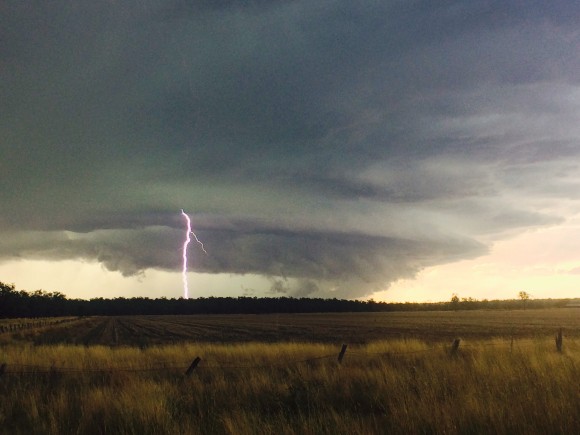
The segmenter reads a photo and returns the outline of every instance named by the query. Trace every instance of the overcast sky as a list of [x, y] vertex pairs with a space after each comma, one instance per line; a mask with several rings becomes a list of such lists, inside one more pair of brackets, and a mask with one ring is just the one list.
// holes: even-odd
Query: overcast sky
[[[575, 245], [580, 204], [580, 3], [573, 1], [522, 1], [190, 0], [58, 1], [6, 0], [0, 6], [0, 281], [61, 291], [73, 297], [181, 295], [181, 250], [185, 223], [179, 210], [189, 212], [197, 236], [204, 241], [208, 256], [190, 244], [191, 295], [251, 294], [389, 299], [389, 291], [397, 291], [401, 300], [429, 299], [441, 282], [471, 279], [489, 285], [490, 297], [514, 297], [529, 269], [530, 253], [551, 242], [553, 256], [542, 255], [542, 266], [549, 269], [543, 288], [556, 287], [563, 275], [580, 276], [580, 248]], [[521, 258], [508, 272], [499, 263]], [[466, 264], [483, 274], [478, 277], [457, 266]], [[513, 253], [501, 261], [501, 248]], [[509, 288], [502, 294], [495, 279]], [[428, 281], [434, 272], [440, 281]]]

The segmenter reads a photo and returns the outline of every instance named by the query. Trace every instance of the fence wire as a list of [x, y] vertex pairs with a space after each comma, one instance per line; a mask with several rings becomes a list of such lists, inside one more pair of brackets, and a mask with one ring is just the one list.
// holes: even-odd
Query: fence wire
[[[153, 362], [138, 366], [80, 367], [57, 366], [56, 364], [46, 365], [37, 365], [0, 362], [0, 377], [7, 375], [74, 374], [91, 374], [125, 372], [143, 372], [184, 371], [192, 364], [191, 359], [187, 361], [163, 361]], [[200, 358], [201, 364], [195, 366], [195, 370], [232, 370], [289, 368], [293, 366], [327, 360], [333, 360], [338, 363], [342, 363], [339, 352], [306, 358], [267, 363], [253, 364], [230, 364], [210, 359], [204, 360]], [[344, 357], [346, 362], [350, 358], [371, 358], [384, 357], [389, 358], [394, 357], [421, 354], [432, 352], [450, 352], [450, 346], [439, 345], [420, 349], [410, 350], [373, 352], [356, 349], [350, 349], [346, 351]], [[545, 342], [540, 342], [536, 339], [520, 339], [516, 340], [498, 341], [477, 344], [461, 343], [459, 351], [467, 349], [474, 349], [484, 347], [504, 347], [511, 350], [532, 345], [545, 345]]]

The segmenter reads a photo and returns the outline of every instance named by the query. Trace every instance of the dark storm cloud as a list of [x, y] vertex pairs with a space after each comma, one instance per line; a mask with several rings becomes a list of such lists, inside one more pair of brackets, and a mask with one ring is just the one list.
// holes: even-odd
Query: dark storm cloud
[[[563, 221], [557, 211], [533, 209], [534, 199], [555, 198], [576, 199], [579, 181], [575, 176], [580, 147], [578, 72], [580, 68], [578, 20], [580, 7], [573, 1], [527, 2], [320, 1], [215, 1], [71, 2], [5, 2], [0, 8], [0, 204], [1, 257], [96, 259], [110, 269], [133, 275], [149, 268], [176, 269], [179, 264], [180, 208], [193, 212], [195, 225], [213, 251], [191, 266], [206, 272], [255, 273], [273, 277], [273, 291], [360, 296], [400, 278], [413, 276], [420, 268], [482, 254], [490, 237]], [[275, 287], [282, 277], [296, 279], [286, 286]]]
[[[297, 286], [286, 286], [281, 279], [273, 279], [272, 291], [304, 296], [311, 293], [321, 295], [362, 296], [380, 288], [380, 283], [388, 282], [404, 277], [411, 277], [420, 269], [430, 265], [478, 255], [485, 253], [485, 246], [469, 240], [412, 240], [326, 231], [290, 231], [247, 224], [231, 224], [228, 228], [197, 231], [198, 236], [204, 240], [211, 254], [204, 254], [196, 245], [192, 245], [190, 267], [201, 272], [217, 273], [225, 271], [242, 274], [252, 273], [275, 277], [300, 278]], [[13, 235], [5, 238], [0, 256], [12, 255], [22, 258], [45, 259], [65, 259], [69, 258], [96, 259], [108, 269], [127, 275], [139, 274], [150, 268], [174, 269], [180, 261], [182, 232], [162, 227], [152, 227], [142, 230], [101, 230], [88, 233], [57, 233], [39, 232]]]

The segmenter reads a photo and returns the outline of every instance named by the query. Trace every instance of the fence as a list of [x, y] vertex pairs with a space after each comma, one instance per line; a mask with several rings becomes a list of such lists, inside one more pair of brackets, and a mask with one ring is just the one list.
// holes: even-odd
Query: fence
[[[202, 359], [199, 355], [192, 362], [160, 362], [139, 367], [79, 368], [48, 366], [0, 363], [0, 379], [5, 376], [10, 375], [53, 374], [57, 373], [70, 374], [125, 372], [150, 372], [172, 370], [182, 372], [184, 377], [189, 377], [200, 367], [211, 369], [246, 369], [281, 368], [288, 367], [292, 365], [313, 363], [317, 361], [325, 360], [334, 361], [340, 366], [347, 356], [348, 344], [343, 344], [337, 353], [290, 361], [288, 360], [279, 363], [252, 365], [202, 364]], [[449, 347], [434, 346], [423, 349], [394, 352], [390, 351], [384, 352], [366, 352], [350, 351], [348, 354], [357, 357], [393, 357], [431, 352], [444, 349], [450, 356], [458, 356], [460, 349], [468, 349], [474, 346], [466, 345], [461, 346], [461, 338], [456, 338]], [[556, 352], [563, 353], [563, 332], [561, 327], [555, 337]], [[505, 345], [505, 343], [492, 342], [482, 346], [491, 346]], [[510, 343], [510, 352], [513, 352], [514, 341], [512, 336]], [[518, 342], [521, 346], [522, 341]], [[478, 347], [483, 345], [479, 343]]]
[[73, 318], [65, 318], [43, 319], [42, 320], [36, 319], [31, 319], [24, 321], [15, 321], [11, 322], [9, 321], [3, 324], [0, 324], [0, 334], [5, 333], [14, 332], [36, 328], [61, 324], [73, 322], [80, 319], [75, 317]]

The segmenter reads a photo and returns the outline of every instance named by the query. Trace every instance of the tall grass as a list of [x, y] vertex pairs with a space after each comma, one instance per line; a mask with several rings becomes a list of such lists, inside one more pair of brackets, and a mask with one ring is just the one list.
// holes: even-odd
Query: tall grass
[[[512, 349], [509, 342], [493, 341], [462, 343], [456, 356], [450, 355], [448, 347], [415, 341], [389, 341], [349, 347], [341, 365], [335, 360], [341, 346], [291, 343], [277, 344], [252, 343], [233, 345], [205, 344], [184, 344], [143, 349], [70, 346], [7, 346], [0, 348], [0, 360], [7, 363], [8, 372], [0, 378], [0, 432], [8, 434], [116, 433], [271, 434], [466, 433], [578, 433], [580, 429], [580, 342], [567, 340], [562, 353], [556, 352], [553, 340], [516, 341]], [[203, 361], [189, 378], [182, 375], [190, 361], [199, 354]]]

